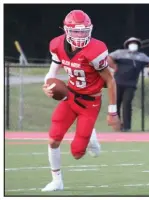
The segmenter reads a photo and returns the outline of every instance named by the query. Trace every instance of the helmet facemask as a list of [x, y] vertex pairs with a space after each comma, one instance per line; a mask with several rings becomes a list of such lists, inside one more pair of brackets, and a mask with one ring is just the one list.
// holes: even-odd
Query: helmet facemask
[[86, 46], [87, 46], [90, 41], [91, 37], [91, 34], [93, 26], [91, 25], [88, 27], [83, 26], [85, 25], [75, 25], [75, 27], [74, 28], [70, 27], [69, 27], [65, 25], [64, 28], [66, 34], [66, 38], [67, 42], [71, 44], [73, 46], [77, 48], [82, 48]]

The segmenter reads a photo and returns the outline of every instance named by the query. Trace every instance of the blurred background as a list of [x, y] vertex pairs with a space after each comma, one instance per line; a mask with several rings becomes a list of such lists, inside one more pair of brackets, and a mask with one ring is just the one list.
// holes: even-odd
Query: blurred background
[[[48, 49], [49, 42], [52, 38], [64, 33], [60, 27], [63, 27], [63, 20], [68, 12], [74, 9], [81, 9], [87, 13], [91, 18], [94, 26], [93, 33], [93, 37], [104, 41], [107, 45], [110, 52], [123, 47], [124, 41], [130, 37], [137, 37], [144, 41], [146, 41], [149, 37], [149, 28], [148, 24], [149, 18], [149, 5], [141, 4], [46, 4], [4, 4], [4, 53], [5, 75], [5, 124], [7, 130], [42, 131], [47, 131], [49, 126], [50, 117], [53, 110], [57, 103], [56, 101], [47, 99], [41, 90], [44, 78], [50, 66], [50, 57]], [[147, 92], [149, 89], [149, 80], [145, 71], [144, 76], [140, 75], [140, 79], [138, 85], [138, 89], [133, 104], [133, 110], [134, 108], [132, 127], [133, 131], [149, 131], [149, 95]], [[111, 128], [106, 125], [106, 119], [108, 100], [105, 88], [104, 95], [104, 101], [99, 119], [97, 120], [96, 127], [98, 131], [107, 131], [112, 132]], [[68, 78], [62, 70], [57, 76], [65, 81]], [[146, 45], [141, 51], [145, 53], [149, 56], [149, 45]], [[21, 58], [17, 48], [21, 48], [25, 60]], [[14, 45], [15, 40], [19, 42], [20, 46]], [[74, 131], [74, 126], [73, 124], [70, 131]]]
[[[47, 4], [5, 4], [4, 9], [4, 47], [5, 57], [12, 57], [17, 59], [18, 55], [14, 47], [14, 40], [19, 40], [28, 58], [32, 58], [45, 59], [49, 56], [48, 49], [48, 44], [51, 39], [63, 33], [63, 30], [58, 27], [63, 27], [63, 20], [67, 13], [74, 9], [81, 9], [88, 13], [92, 20], [93, 26], [94, 24], [93, 36], [97, 38], [106, 42], [110, 51], [122, 47], [123, 42], [128, 38], [133, 36], [141, 38], [143, 40], [149, 38], [149, 28], [148, 24], [149, 18], [149, 5], [141, 4]], [[149, 55], [149, 47], [148, 49], [144, 49]]]

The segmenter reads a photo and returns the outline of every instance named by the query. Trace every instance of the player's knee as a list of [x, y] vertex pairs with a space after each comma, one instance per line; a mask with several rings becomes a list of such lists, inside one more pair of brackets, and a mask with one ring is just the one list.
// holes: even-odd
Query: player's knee
[[53, 148], [58, 148], [60, 144], [60, 141], [57, 141], [51, 138], [49, 140], [50, 147]]
[[83, 157], [84, 156], [86, 151], [86, 147], [81, 146], [80, 148], [78, 145], [77, 146], [75, 142], [72, 142], [71, 147], [71, 152], [73, 156], [75, 159], [79, 159]]
[[74, 158], [77, 160], [81, 158], [85, 155], [85, 151], [83, 152], [79, 152], [72, 149], [71, 148], [71, 152]]
[[78, 160], [83, 157], [85, 153], [83, 154], [79, 155], [81, 154], [77, 154], [75, 155], [74, 153], [73, 157], [77, 160]]

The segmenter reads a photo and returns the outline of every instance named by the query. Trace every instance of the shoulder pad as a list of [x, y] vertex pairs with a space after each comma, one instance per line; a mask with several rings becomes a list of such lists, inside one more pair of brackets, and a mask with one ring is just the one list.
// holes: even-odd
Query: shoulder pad
[[91, 61], [93, 60], [101, 54], [108, 50], [106, 44], [103, 42], [99, 40], [97, 40], [93, 38], [92, 38], [88, 46], [87, 45], [88, 49], [86, 54], [86, 58], [90, 61]]
[[62, 35], [57, 37], [56, 37], [49, 42], [49, 51], [53, 53], [56, 53], [59, 46], [62, 40], [63, 37], [64, 39], [64, 35]]

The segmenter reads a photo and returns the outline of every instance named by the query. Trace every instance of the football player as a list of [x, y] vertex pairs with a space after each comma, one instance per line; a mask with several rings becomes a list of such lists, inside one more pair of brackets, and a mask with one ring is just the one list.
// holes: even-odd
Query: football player
[[44, 187], [41, 191], [48, 191], [63, 190], [64, 187], [62, 175], [60, 167], [60, 144], [66, 132], [77, 118], [76, 130], [74, 138], [71, 144], [71, 153], [75, 159], [79, 159], [86, 154], [87, 147], [91, 154], [95, 155], [99, 154], [100, 147], [97, 140], [94, 126], [101, 107], [102, 89], [106, 83], [108, 89], [109, 101], [107, 120], [108, 125], [110, 125], [116, 130], [120, 130], [120, 122], [117, 115], [116, 98], [116, 86], [115, 81], [109, 69], [107, 62], [108, 51], [106, 45], [102, 41], [92, 38], [91, 35], [93, 27], [91, 20], [87, 14], [80, 10], [73, 10], [64, 18], [64, 34], [57, 37], [52, 40], [49, 45], [49, 50], [52, 55], [52, 62], [48, 73], [45, 78], [45, 83], [43, 86], [43, 90], [48, 97], [52, 97], [53, 95], [52, 90], [47, 89], [46, 79], [55, 77], [60, 68], [64, 68], [69, 77], [68, 85], [69, 91], [67, 99], [60, 101], [60, 102], [53, 113], [51, 126], [49, 130], [49, 137], [48, 154], [53, 180]]

